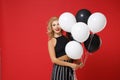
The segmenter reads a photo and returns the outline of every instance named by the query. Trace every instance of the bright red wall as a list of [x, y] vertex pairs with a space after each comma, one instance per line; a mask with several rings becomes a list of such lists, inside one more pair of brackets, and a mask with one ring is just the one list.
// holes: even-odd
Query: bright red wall
[[58, 16], [64, 12], [68, 11], [74, 14], [80, 9], [86, 8], [92, 12], [98, 11], [101, 12], [106, 15], [108, 21], [105, 29], [99, 33], [98, 33], [102, 40], [102, 45], [100, 49], [92, 55], [89, 56], [87, 60], [86, 64], [84, 68], [77, 71], [78, 79], [79, 80], [118, 80], [120, 79], [119, 75], [120, 71], [120, 60], [119, 55], [120, 57], [120, 51], [119, 47], [120, 43], [119, 34], [119, 20], [120, 16], [119, 15], [120, 13], [119, 8], [119, 4], [118, 0], [65, 0], [1, 0], [0, 13], [1, 19], [0, 28], [1, 33], [0, 37], [1, 39], [2, 57], [2, 80], [50, 80], [51, 71], [52, 67], [52, 64], [49, 57], [47, 46], [47, 36], [46, 32], [47, 22], [50, 17], [54, 16]]

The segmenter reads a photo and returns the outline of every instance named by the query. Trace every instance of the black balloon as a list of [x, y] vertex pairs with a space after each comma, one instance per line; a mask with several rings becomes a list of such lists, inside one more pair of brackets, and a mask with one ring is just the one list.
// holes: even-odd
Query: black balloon
[[84, 45], [87, 50], [87, 51], [91, 53], [96, 51], [100, 48], [101, 42], [100, 37], [96, 34], [90, 34], [89, 38], [84, 42]]
[[75, 17], [76, 17], [77, 22], [83, 22], [87, 24], [88, 19], [91, 14], [92, 13], [88, 10], [86, 9], [82, 9], [77, 12]]

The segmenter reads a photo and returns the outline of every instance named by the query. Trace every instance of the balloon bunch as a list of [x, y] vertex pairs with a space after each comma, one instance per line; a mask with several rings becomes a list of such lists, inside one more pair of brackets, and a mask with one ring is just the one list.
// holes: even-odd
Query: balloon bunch
[[105, 16], [101, 13], [100, 12], [96, 12], [92, 14], [91, 13], [89, 10], [85, 9], [82, 9], [78, 11], [75, 16], [72, 13], [68, 12], [64, 12], [64, 13], [60, 15], [59, 19], [59, 23], [62, 29], [67, 32], [67, 34], [70, 38], [71, 41], [67, 43], [66, 47], [65, 48], [66, 53], [70, 58], [75, 59], [80, 59], [82, 57], [83, 53], [83, 48], [81, 44], [82, 42], [89, 53], [92, 53], [96, 51], [100, 48], [101, 43], [101, 39], [100, 38], [96, 33], [100, 32], [101, 31], [105, 28], [106, 24], [107, 21]]

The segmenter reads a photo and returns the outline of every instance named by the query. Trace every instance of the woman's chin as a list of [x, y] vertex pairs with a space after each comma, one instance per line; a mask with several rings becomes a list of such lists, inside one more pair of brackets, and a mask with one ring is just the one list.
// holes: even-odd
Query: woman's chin
[[60, 34], [60, 32], [56, 32], [56, 34]]

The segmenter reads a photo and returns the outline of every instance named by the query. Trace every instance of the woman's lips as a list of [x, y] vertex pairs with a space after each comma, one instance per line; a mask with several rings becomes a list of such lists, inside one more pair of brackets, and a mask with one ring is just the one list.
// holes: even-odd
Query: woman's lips
[[61, 29], [58, 28], [54, 30], [58, 31]]

